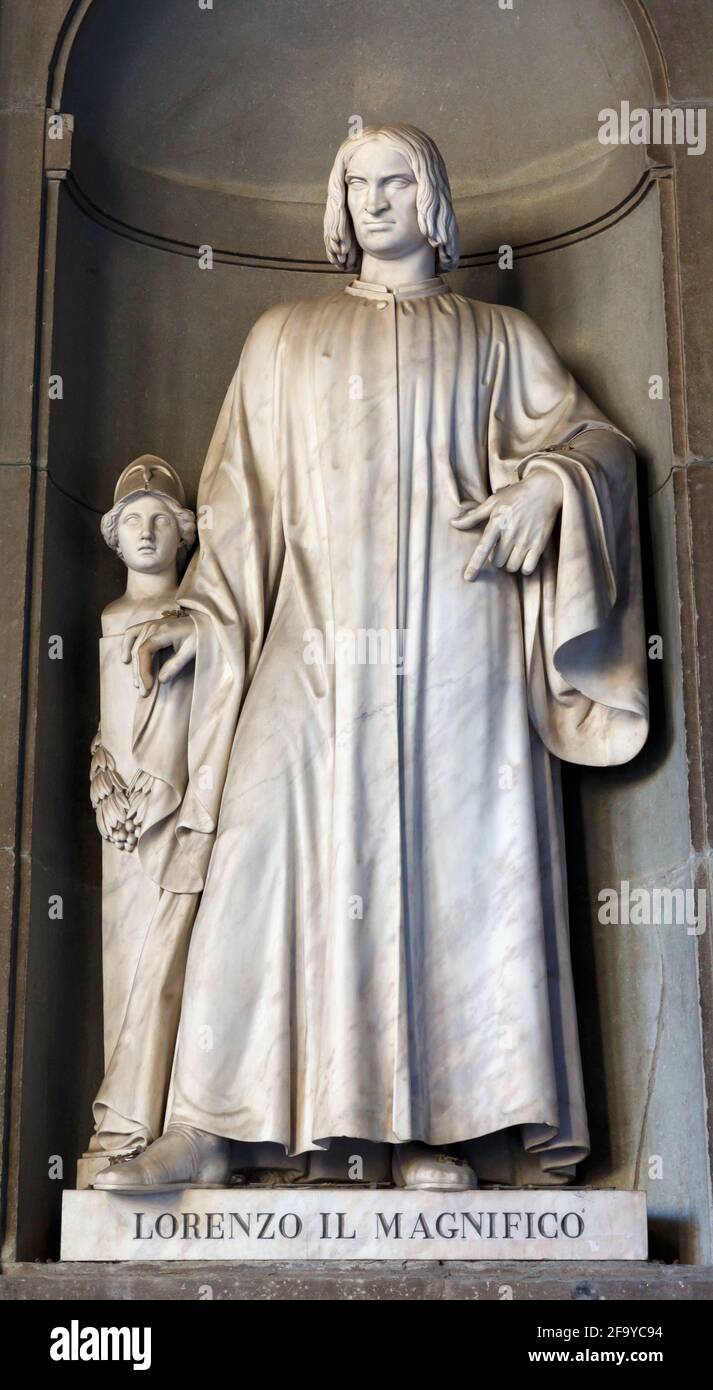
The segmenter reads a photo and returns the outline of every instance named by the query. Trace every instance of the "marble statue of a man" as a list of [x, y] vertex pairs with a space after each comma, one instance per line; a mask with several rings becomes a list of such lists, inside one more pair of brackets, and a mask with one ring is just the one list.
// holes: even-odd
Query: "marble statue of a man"
[[[340, 147], [331, 176], [324, 229], [328, 255], [357, 276], [325, 299], [271, 307], [249, 335], [208, 451], [198, 500], [210, 522], [178, 593], [179, 612], [124, 643], [138, 682], [150, 691], [155, 653], [174, 648], [157, 679], [166, 683], [196, 657], [188, 752], [190, 780], [180, 806], [138, 841], [145, 872], [172, 891], [203, 888], [187, 964], [168, 1128], [142, 1156], [111, 1168], [95, 1185], [124, 1190], [221, 1183], [230, 1175], [230, 1140], [278, 1145], [295, 1156], [323, 1148], [338, 1136], [392, 1144], [396, 1182], [447, 1189], [477, 1180], [451, 1146], [507, 1132], [549, 1181], [569, 1177], [589, 1148], [568, 942], [558, 759], [607, 766], [633, 758], [647, 735], [647, 703], [633, 447], [578, 387], [538, 328], [521, 312], [470, 300], [453, 292], [439, 274], [457, 265], [457, 232], [445, 166], [432, 140], [412, 127], [369, 128]], [[405, 659], [393, 660], [393, 632]]]

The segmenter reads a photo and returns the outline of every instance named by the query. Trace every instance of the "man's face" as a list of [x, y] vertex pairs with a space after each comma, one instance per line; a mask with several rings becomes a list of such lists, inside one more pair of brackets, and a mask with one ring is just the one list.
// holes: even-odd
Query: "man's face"
[[416, 208], [417, 182], [412, 170], [403, 154], [385, 142], [371, 139], [358, 146], [349, 160], [346, 171], [347, 200], [357, 240], [363, 251], [382, 259], [394, 260], [418, 250], [426, 241], [419, 227]]
[[154, 495], [148, 494], [131, 500], [126, 506], [120, 516], [117, 527], [118, 540], [122, 558], [129, 569], [149, 574], [162, 573], [174, 564], [180, 538], [176, 518], [162, 499]]

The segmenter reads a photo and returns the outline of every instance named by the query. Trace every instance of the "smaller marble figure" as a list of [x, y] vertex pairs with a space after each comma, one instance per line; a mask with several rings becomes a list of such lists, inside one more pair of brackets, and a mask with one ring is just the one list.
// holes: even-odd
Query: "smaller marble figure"
[[[100, 646], [100, 726], [91, 746], [90, 794], [103, 844], [102, 877], [102, 920], [105, 1078], [93, 1106], [96, 1130], [89, 1151], [114, 1157], [141, 1150], [161, 1133], [170, 1083], [187, 948], [199, 894], [170, 892], [146, 876], [138, 846], [142, 832], [165, 814], [166, 804], [180, 793], [187, 770], [179, 765], [187, 738], [190, 713], [191, 672], [172, 682], [170, 721], [160, 742], [166, 752], [160, 769], [139, 765], [133, 748], [147, 711], [134, 685], [131, 665], [122, 660], [122, 647], [145, 623], [174, 609], [179, 564], [195, 543], [195, 514], [186, 508], [182, 481], [169, 463], [147, 454], [130, 463], [117, 482], [112, 509], [102, 517], [101, 534], [127, 567], [126, 591], [103, 610]], [[157, 681], [152, 715], [161, 723], [166, 687]]]

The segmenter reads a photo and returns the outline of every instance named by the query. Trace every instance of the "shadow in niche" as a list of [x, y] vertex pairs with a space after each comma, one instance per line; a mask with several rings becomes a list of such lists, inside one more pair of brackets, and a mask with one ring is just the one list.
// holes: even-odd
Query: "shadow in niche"
[[57, 1258], [59, 1251], [61, 1189], [74, 1185], [76, 1157], [84, 1150], [91, 1128], [91, 1104], [101, 1074], [101, 846], [88, 794], [89, 743], [98, 724], [98, 675], [95, 594], [104, 586], [104, 548], [94, 514], [56, 489], [48, 480], [43, 555], [44, 580], [39, 650], [47, 654], [51, 642], [62, 636], [62, 658], [40, 662], [35, 788], [33, 810], [32, 885], [26, 1004], [33, 1023], [25, 1032], [23, 1066], [32, 1083], [24, 1087], [21, 1132], [23, 1181], [19, 1192], [18, 1259]]
[[[88, 228], [79, 237], [73, 211], [64, 199], [60, 202], [54, 304], [52, 360], [62, 370], [63, 396], [50, 415], [46, 506], [42, 555], [42, 603], [40, 649], [45, 655], [53, 633], [63, 638], [62, 660], [41, 660], [38, 693], [33, 826], [33, 857], [27, 1003], [30, 1024], [25, 1035], [21, 1157], [23, 1177], [18, 1200], [18, 1258], [58, 1257], [62, 1187], [74, 1187], [76, 1160], [86, 1147], [92, 1128], [92, 1102], [102, 1076], [101, 843], [89, 797], [89, 748], [99, 720], [98, 651], [101, 611], [125, 581], [123, 568], [110, 556], [99, 530], [100, 510], [110, 505], [115, 478], [129, 458], [119, 447], [108, 463], [102, 450], [100, 422], [107, 418], [117, 434], [117, 403], [106, 344], [116, 325], [117, 309], [111, 298], [111, 265]], [[62, 920], [48, 920], [48, 903], [54, 894], [62, 897]], [[63, 1181], [47, 1179], [53, 1155], [62, 1161]], [[137, 413], [121, 401], [119, 407], [131, 420]], [[140, 355], [145, 345], [135, 339], [134, 348]]]
[[681, 1241], [685, 1232], [689, 1237], [688, 1244], [692, 1245], [695, 1232], [695, 1223], [692, 1217], [677, 1220], [661, 1217], [649, 1217], [649, 1260], [674, 1264], [679, 1262]]

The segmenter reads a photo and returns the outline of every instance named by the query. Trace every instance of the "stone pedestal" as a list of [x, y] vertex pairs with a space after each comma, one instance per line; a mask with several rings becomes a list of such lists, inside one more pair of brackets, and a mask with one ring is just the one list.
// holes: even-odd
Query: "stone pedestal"
[[107, 1155], [103, 1152], [96, 1153], [84, 1152], [77, 1161], [76, 1186], [78, 1190], [90, 1189], [96, 1176], [107, 1166]]
[[88, 1191], [65, 1191], [63, 1202], [61, 1259], [66, 1261], [367, 1260], [645, 1260], [647, 1255], [646, 1195], [638, 1192], [535, 1189], [491, 1189], [453, 1194], [357, 1187], [279, 1188], [233, 1187], [226, 1189], [198, 1189], [134, 1196]]

